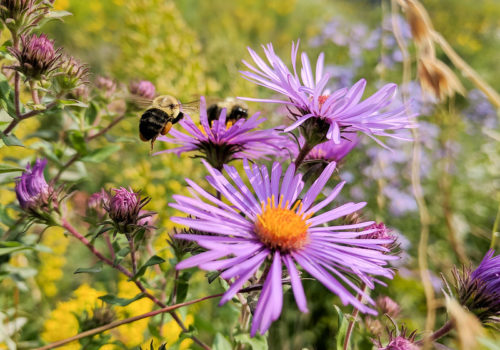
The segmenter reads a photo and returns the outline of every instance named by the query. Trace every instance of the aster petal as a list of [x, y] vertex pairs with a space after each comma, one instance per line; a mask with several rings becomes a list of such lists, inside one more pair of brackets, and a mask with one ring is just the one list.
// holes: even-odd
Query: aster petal
[[297, 305], [300, 311], [305, 312], [303, 313], [308, 313], [309, 311], [307, 307], [307, 303], [303, 287], [298, 272], [292, 259], [289, 255], [283, 255], [282, 258], [288, 270], [295, 299]]

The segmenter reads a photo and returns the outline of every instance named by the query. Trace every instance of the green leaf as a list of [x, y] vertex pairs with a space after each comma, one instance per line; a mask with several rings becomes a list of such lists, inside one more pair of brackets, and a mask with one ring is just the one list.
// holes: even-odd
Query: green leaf
[[100, 299], [106, 303], [114, 305], [126, 306], [132, 303], [133, 302], [138, 300], [144, 297], [145, 293], [139, 293], [134, 297], [129, 299], [121, 298], [118, 297], [110, 294], [99, 297], [99, 299]]
[[100, 260], [99, 262], [94, 265], [94, 266], [87, 268], [78, 268], [74, 273], [74, 274], [85, 273], [97, 273], [102, 271], [103, 267], [103, 264]]
[[232, 350], [232, 346], [231, 344], [222, 334], [218, 333], [217, 333], [214, 340], [213, 346], [212, 346], [214, 350]]
[[89, 106], [83, 102], [76, 100], [70, 99], [72, 100], [60, 100], [58, 101], [63, 107], [68, 106], [79, 107], [83, 108], [87, 108]]
[[92, 102], [91, 102], [86, 110], [84, 115], [87, 122], [87, 124], [92, 125], [92, 124], [95, 120], [98, 114], [98, 109], [96, 103]]
[[[338, 331], [336, 337], [336, 349], [338, 350], [342, 350], [346, 335], [348, 326], [348, 320], [338, 306], [334, 305], [334, 309], [335, 308], [338, 315]], [[350, 346], [348, 346], [348, 349], [350, 349]]]
[[124, 257], [128, 255], [130, 251], [130, 248], [128, 247], [124, 247], [117, 252], [115, 256], [114, 263], [116, 265], [120, 263], [124, 258]]
[[85, 140], [84, 134], [81, 131], [77, 130], [70, 130], [68, 133], [68, 140], [70, 143], [73, 149], [75, 149], [78, 153], [83, 155], [87, 154], [87, 144]]
[[189, 281], [192, 275], [192, 273], [187, 271], [181, 274], [177, 280], [177, 292], [176, 303], [184, 302], [187, 296], [189, 285]]
[[5, 173], [16, 172], [21, 171], [21, 172], [25, 170], [25, 169], [21, 167], [13, 166], [2, 164], [0, 164], [0, 173]]
[[137, 272], [130, 280], [135, 280], [143, 275], [146, 271], [148, 267], [163, 263], [165, 260], [160, 257], [156, 255], [154, 255], [143, 265], [141, 266]]
[[109, 145], [102, 148], [95, 150], [91, 152], [81, 159], [82, 161], [86, 162], [90, 162], [99, 163], [105, 160], [106, 159], [121, 148], [121, 146], [119, 145]]
[[249, 345], [252, 350], [268, 350], [267, 338], [264, 336], [258, 334], [252, 338], [249, 334], [239, 334], [234, 337], [234, 338], [238, 343], [245, 344]]
[[24, 146], [20, 140], [14, 135], [13, 134], [9, 135], [6, 135], [2, 133], [0, 133], [0, 136], [5, 145], [10, 146], [19, 146], [24, 147]]
[[64, 17], [73, 15], [71, 14], [73, 13], [66, 11], [62, 10], [56, 11], [53, 10], [49, 12], [45, 17], [52, 19], [61, 19]]

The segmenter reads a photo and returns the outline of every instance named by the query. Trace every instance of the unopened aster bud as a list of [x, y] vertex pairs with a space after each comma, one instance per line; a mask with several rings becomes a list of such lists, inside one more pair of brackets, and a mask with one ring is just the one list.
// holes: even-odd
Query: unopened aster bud
[[453, 271], [456, 282], [455, 286], [460, 304], [478, 317], [480, 321], [487, 325], [492, 324], [498, 324], [500, 320], [500, 255], [494, 256], [495, 250], [489, 250], [477, 268], [473, 271], [469, 268], [464, 268], [461, 273], [456, 269]]
[[61, 58], [60, 49], [54, 49], [54, 42], [48, 38], [45, 34], [41, 34], [37, 37], [36, 33], [28, 36], [21, 36], [22, 45], [21, 49], [9, 48], [9, 51], [15, 56], [18, 61], [18, 65], [11, 67], [25, 75], [28, 78], [37, 80], [44, 79], [58, 68], [61, 63]]
[[144, 80], [140, 80], [142, 81], [131, 82], [129, 86], [129, 92], [133, 95], [141, 98], [148, 99], [153, 99], [156, 95], [156, 89], [154, 85], [154, 84], [149, 81]]
[[32, 167], [28, 164], [24, 173], [17, 179], [15, 189], [17, 198], [22, 209], [27, 210], [37, 207], [47, 202], [51, 192], [51, 188], [46, 181], [43, 172], [47, 162], [46, 158], [42, 160], [36, 160], [35, 165]]
[[387, 296], [381, 296], [377, 298], [376, 303], [381, 312], [381, 313], [386, 314], [392, 318], [394, 318], [398, 316], [401, 310], [399, 304]]
[[85, 331], [93, 329], [102, 326], [106, 325], [112, 322], [116, 319], [116, 313], [110, 308], [106, 307], [93, 308], [91, 315], [85, 311], [79, 322], [81, 331]]
[[180, 239], [174, 237], [179, 234], [184, 234], [203, 235], [207, 233], [192, 229], [186, 229], [180, 230], [174, 229], [173, 234], [169, 234], [169, 238], [168, 243], [172, 248], [176, 257], [180, 261], [186, 254], [190, 253], [193, 255], [200, 253], [205, 250], [195, 242], [190, 240]]
[[59, 72], [55, 75], [55, 80], [61, 90], [71, 90], [88, 83], [88, 78], [89, 70], [88, 66], [81, 63], [71, 56], [65, 54], [61, 59], [61, 64]]
[[105, 98], [110, 98], [116, 90], [117, 86], [115, 82], [111, 79], [106, 77], [100, 76], [96, 78], [95, 82], [95, 86], [104, 93]]
[[11, 31], [21, 34], [25, 32], [38, 23], [50, 9], [51, 3], [46, 1], [36, 0], [0, 0], [0, 18]]
[[106, 212], [105, 207], [109, 205], [110, 200], [109, 195], [106, 191], [102, 190], [101, 191], [93, 194], [88, 198], [87, 207], [87, 215], [97, 215], [98, 219], [102, 219], [106, 216]]
[[123, 187], [112, 190], [116, 193], [110, 197], [109, 204], [105, 206], [108, 213], [115, 224], [118, 231], [124, 233], [129, 233], [136, 229], [138, 225], [141, 227], [140, 220], [152, 215], [153, 214], [140, 210], [151, 200], [147, 197], [142, 199], [139, 193]]
[[378, 350], [419, 350], [420, 348], [415, 342], [416, 331], [414, 331], [407, 336], [406, 333], [407, 329], [403, 326], [399, 335], [394, 334], [392, 331], [389, 335], [389, 343], [384, 347], [379, 343], [377, 347]]

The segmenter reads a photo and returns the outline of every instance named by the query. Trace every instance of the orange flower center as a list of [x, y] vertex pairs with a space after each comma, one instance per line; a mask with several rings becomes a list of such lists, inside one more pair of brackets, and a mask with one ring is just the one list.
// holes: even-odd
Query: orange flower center
[[267, 203], [262, 202], [262, 212], [258, 217], [254, 228], [256, 233], [262, 242], [272, 249], [277, 249], [284, 252], [300, 249], [308, 242], [308, 229], [310, 225], [306, 221], [314, 214], [305, 215], [302, 211], [302, 204], [299, 199], [292, 208], [288, 209], [289, 205], [288, 200], [283, 206], [283, 195], [276, 207], [274, 195], [271, 198], [268, 198]]

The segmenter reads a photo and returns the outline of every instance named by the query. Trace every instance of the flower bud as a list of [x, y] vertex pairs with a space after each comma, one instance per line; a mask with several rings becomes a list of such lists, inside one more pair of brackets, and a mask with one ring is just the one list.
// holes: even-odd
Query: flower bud
[[419, 350], [419, 346], [415, 342], [416, 331], [414, 331], [407, 336], [406, 334], [407, 330], [403, 325], [399, 334], [395, 334], [391, 331], [389, 334], [389, 343], [384, 348], [379, 342], [377, 346], [377, 350]]
[[122, 187], [112, 190], [116, 193], [110, 197], [109, 204], [105, 205], [105, 208], [113, 221], [118, 231], [124, 233], [129, 233], [135, 230], [138, 226], [142, 226], [147, 221], [144, 221], [147, 217], [152, 215], [152, 213], [140, 210], [151, 200], [148, 197], [141, 199], [140, 194], [129, 189]]
[[61, 58], [61, 64], [59, 72], [55, 76], [55, 81], [61, 90], [71, 90], [77, 88], [82, 85], [88, 83], [88, 79], [89, 69], [87, 65], [82, 64], [72, 57], [73, 56], [65, 55]]
[[52, 5], [46, 1], [34, 0], [1, 0], [0, 5], [0, 18], [11, 31], [21, 34], [38, 23], [48, 12]]
[[489, 250], [477, 268], [473, 271], [469, 268], [464, 268], [461, 274], [456, 268], [453, 272], [456, 282], [455, 286], [460, 304], [478, 317], [480, 321], [486, 324], [498, 324], [500, 319], [500, 255], [494, 256], [495, 250]]
[[383, 314], [386, 314], [392, 318], [396, 318], [399, 315], [400, 311], [400, 306], [393, 300], [390, 297], [386, 296], [381, 296], [376, 299], [376, 304], [380, 310]]
[[81, 331], [85, 331], [89, 330], [106, 325], [112, 322], [116, 319], [116, 314], [114, 310], [108, 307], [97, 307], [92, 310], [92, 314], [91, 316], [86, 311], [79, 321]]
[[104, 97], [109, 98], [111, 97], [116, 90], [117, 86], [115, 82], [111, 79], [106, 77], [100, 76], [95, 80], [95, 86], [104, 93]]
[[146, 99], [152, 99], [155, 97], [156, 93], [156, 89], [153, 83], [149, 82], [151, 81], [142, 80], [142, 81], [131, 82], [129, 86], [129, 92], [134, 96]]
[[106, 216], [106, 212], [105, 207], [109, 205], [110, 200], [109, 195], [106, 191], [102, 190], [101, 191], [93, 194], [88, 198], [87, 205], [87, 215], [96, 215], [98, 219], [102, 220]]
[[60, 49], [54, 49], [54, 43], [44, 34], [40, 34], [38, 37], [35, 33], [29, 36], [21, 36], [22, 48], [20, 49], [9, 47], [9, 51], [17, 58], [19, 65], [11, 67], [25, 75], [28, 78], [37, 80], [44, 79], [61, 65], [61, 58]]
[[387, 228], [384, 223], [380, 222], [381, 223], [375, 223], [367, 228], [367, 230], [375, 230], [375, 231], [368, 234], [359, 236], [359, 238], [366, 239], [379, 239], [390, 240], [393, 241], [382, 245], [382, 246], [390, 250], [393, 249], [396, 243], [396, 238], [393, 234], [392, 236], [390, 229]]
[[52, 188], [47, 183], [43, 174], [44, 169], [47, 163], [46, 159], [41, 160], [37, 159], [33, 168], [28, 164], [24, 173], [20, 176], [16, 182], [15, 190], [17, 198], [22, 209], [27, 210], [46, 205], [52, 191]]

